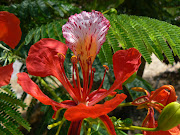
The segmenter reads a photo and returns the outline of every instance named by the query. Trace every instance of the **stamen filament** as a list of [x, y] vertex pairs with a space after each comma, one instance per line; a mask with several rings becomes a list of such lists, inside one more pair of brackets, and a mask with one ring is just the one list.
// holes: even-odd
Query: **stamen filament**
[[73, 67], [72, 71], [73, 69], [72, 74], [73, 84], [76, 89], [77, 87], [76, 82], [74, 76], [74, 74], [75, 68], [73, 63]]
[[99, 87], [91, 96], [92, 97], [96, 94], [98, 93], [102, 86], [105, 78], [106, 73], [109, 68], [105, 65], [102, 66], [105, 67], [105, 71], [104, 74], [103, 79]]
[[92, 68], [91, 66], [91, 72], [90, 83], [89, 88], [87, 94], [88, 96], [92, 88], [94, 78], [95, 68]]
[[[77, 87], [79, 91], [77, 91], [80, 99], [82, 99], [81, 87], [79, 75], [78, 66], [77, 68], [78, 58], [76, 56], [72, 56], [71, 59], [72, 64], [73, 62], [73, 71], [74, 71], [75, 71], [77, 80], [77, 86], [75, 80], [73, 82], [76, 87], [76, 89]], [[73, 72], [73, 79], [74, 77], [74, 72]]]
[[[74, 100], [76, 103], [79, 99], [79, 95], [78, 94], [72, 86], [68, 79], [67, 79], [64, 68], [63, 62], [60, 62], [60, 66], [59, 64], [61, 70], [60, 70], [58, 74], [60, 75], [58, 76], [57, 77], [57, 78], [63, 85], [68, 92]], [[63, 54], [58, 54], [60, 53], [57, 54], [60, 59], [60, 61], [64, 61], [65, 57]], [[59, 77], [60, 76], [62, 77]]]
[[75, 69], [77, 81], [77, 86], [79, 90], [79, 93], [81, 96], [82, 99], [81, 87], [79, 75], [79, 71], [77, 65], [75, 65]]

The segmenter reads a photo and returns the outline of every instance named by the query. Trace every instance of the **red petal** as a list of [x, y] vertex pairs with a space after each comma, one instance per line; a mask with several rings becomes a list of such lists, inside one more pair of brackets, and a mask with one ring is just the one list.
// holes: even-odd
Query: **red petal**
[[29, 51], [28, 56], [26, 62], [27, 68], [29, 73], [32, 75], [44, 77], [51, 75], [58, 76], [57, 73], [58, 71], [59, 73], [60, 65], [65, 61], [60, 61], [60, 59], [57, 54], [59, 53], [65, 55], [67, 50], [67, 46], [61, 42], [53, 39], [44, 38], [46, 39], [42, 39], [33, 45], [31, 47]]
[[12, 73], [13, 73], [13, 63], [12, 63], [8, 65], [3, 67], [0, 67], [0, 87], [6, 85], [8, 85], [10, 81]]
[[67, 110], [64, 115], [67, 120], [72, 121], [76, 121], [81, 120], [85, 118], [91, 117], [92, 118], [96, 118], [102, 115], [104, 115], [110, 112], [116, 108], [127, 96], [124, 94], [117, 94], [114, 98], [108, 101], [107, 101], [103, 104], [97, 104], [93, 106], [87, 106], [84, 104], [80, 103], [78, 106], [72, 107], [68, 109]]
[[99, 117], [102, 121], [107, 129], [107, 131], [108, 131], [110, 135], [116, 135], [116, 134], [113, 123], [112, 122], [108, 115], [101, 115], [103, 116], [99, 116]]
[[144, 120], [142, 126], [144, 127], [155, 128], [155, 123], [154, 114], [154, 110], [151, 106], [149, 109], [148, 107], [148, 111], [147, 115]]
[[[175, 90], [173, 86], [171, 85], [165, 85], [163, 86], [151, 93], [150, 100], [156, 101], [163, 104], [164, 105], [166, 105], [177, 100], [177, 98]], [[168, 90], [170, 91], [166, 91], [166, 89]]]
[[1, 11], [0, 14], [0, 29], [1, 27], [0, 36], [0, 41], [2, 41], [6, 43], [8, 45], [13, 49], [15, 48], [15, 47], [19, 42], [21, 38], [22, 33], [19, 24], [20, 26], [20, 20], [13, 14], [5, 11]]
[[113, 56], [113, 65], [115, 77], [116, 79], [119, 83], [119, 87], [121, 88], [123, 82], [125, 82], [133, 73], [137, 71], [141, 63], [141, 55], [138, 50], [135, 49], [135, 48], [131, 48], [127, 50], [120, 50], [116, 52]]
[[63, 61], [64, 63], [64, 57], [68, 48], [67, 47], [66, 45], [61, 42], [58, 41], [53, 39], [43, 38], [45, 39], [42, 39], [33, 45], [31, 46], [26, 62], [27, 67], [29, 74], [33, 75], [38, 76], [44, 77], [52, 75], [56, 77], [62, 84], [74, 100], [77, 101], [76, 94], [78, 94], [74, 92], [74, 90], [70, 84], [65, 78], [66, 77], [65, 75]]
[[[167, 101], [169, 97], [169, 93], [170, 94], [168, 91], [164, 90], [160, 91], [153, 99], [153, 101], [155, 101], [164, 105], [165, 107], [167, 105]], [[151, 93], [153, 96], [154, 91], [152, 91]]]
[[78, 120], [80, 121], [75, 121], [71, 122], [71, 124], [69, 128], [68, 135], [80, 135], [81, 128], [82, 122], [82, 120]]
[[29, 94], [38, 100], [42, 103], [46, 105], [51, 105], [56, 112], [55, 106], [64, 108], [68, 108], [72, 106], [70, 103], [70, 105], [68, 104], [59, 103], [55, 101], [54, 101], [44, 94], [40, 89], [37, 84], [36, 84], [29, 78], [28, 74], [24, 73], [19, 73], [17, 74], [18, 78], [17, 83], [19, 83], [22, 87], [22, 88], [25, 92]]

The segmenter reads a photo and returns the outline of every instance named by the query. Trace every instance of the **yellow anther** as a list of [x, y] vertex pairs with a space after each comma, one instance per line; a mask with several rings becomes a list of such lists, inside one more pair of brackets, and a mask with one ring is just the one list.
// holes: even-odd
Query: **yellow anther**
[[95, 67], [94, 69], [93, 67], [92, 70], [95, 74], [96, 70]]
[[135, 87], [131, 88], [132, 90], [140, 92], [145, 92], [146, 90], [144, 88], [140, 87]]
[[76, 57], [75, 55], [71, 57], [71, 61], [73, 64], [77, 64], [78, 61], [77, 56]]
[[62, 58], [65, 59], [66, 58], [64, 54], [60, 53], [57, 53], [58, 56], [61, 60]]
[[107, 65], [103, 65], [103, 66], [106, 70], [107, 72], [109, 69], [109, 67]]
[[132, 89], [132, 90], [140, 92], [145, 92], [147, 96], [148, 95], [149, 97], [149, 92], [145, 89], [141, 87], [134, 87], [130, 89]]

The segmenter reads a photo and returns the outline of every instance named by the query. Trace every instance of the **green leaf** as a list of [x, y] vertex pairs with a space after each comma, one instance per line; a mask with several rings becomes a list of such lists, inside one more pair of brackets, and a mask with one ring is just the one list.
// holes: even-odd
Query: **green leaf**
[[35, 44], [38, 40], [39, 42], [40, 36], [40, 28], [37, 28], [35, 31], [34, 38], [34, 42]]
[[47, 30], [46, 26], [44, 25], [42, 25], [41, 28], [41, 38], [48, 38], [48, 35], [46, 30]]
[[[125, 15], [116, 15], [114, 14], [109, 16], [105, 14], [106, 18], [110, 21], [111, 26], [108, 33], [106, 37], [106, 41], [102, 47], [102, 48], [98, 56], [101, 62], [104, 63], [111, 63], [111, 61], [109, 57], [113, 57], [109, 54], [113, 54], [122, 47], [123, 49], [127, 49], [133, 47], [139, 50], [139, 51], [147, 62], [151, 64], [151, 56], [153, 52], [160, 60], [164, 60], [163, 54], [165, 55], [170, 63], [173, 64], [174, 61], [173, 54], [178, 56], [179, 58], [180, 54], [180, 28], [178, 27], [159, 20], [153, 19], [146, 17], [131, 16]], [[103, 49], [106, 48], [108, 49]]]
[[28, 45], [30, 43], [34, 36], [35, 32], [35, 30], [33, 29], [31, 29], [25, 38], [25, 45]]
[[57, 39], [56, 35], [55, 34], [54, 27], [52, 23], [51, 23], [47, 25], [48, 30], [48, 34], [49, 38]]

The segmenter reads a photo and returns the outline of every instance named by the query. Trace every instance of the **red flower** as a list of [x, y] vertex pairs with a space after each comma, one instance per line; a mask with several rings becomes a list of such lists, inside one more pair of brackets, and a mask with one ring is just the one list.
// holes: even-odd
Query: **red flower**
[[[157, 121], [155, 121], [154, 116], [154, 109], [156, 109], [160, 114], [161, 112], [161, 110], [168, 104], [177, 100], [177, 98], [174, 87], [170, 85], [165, 85], [150, 93], [146, 90], [142, 88], [138, 87], [133, 88], [133, 90], [138, 91], [144, 92], [147, 94], [144, 96], [142, 96], [136, 99], [132, 102], [132, 104], [138, 106], [137, 109], [147, 108], [148, 110], [148, 111], [147, 115], [142, 124], [143, 127], [154, 128], [158, 127], [157, 126]], [[180, 131], [178, 127], [175, 127], [167, 131], [153, 131], [155, 132], [149, 131], [143, 131], [143, 134], [146, 135], [179, 135], [180, 133]]]
[[[2, 41], [12, 48], [13, 50], [15, 47], [19, 42], [21, 38], [21, 30], [19, 25], [20, 23], [19, 19], [13, 14], [5, 11], [0, 11], [0, 29], [1, 27], [0, 34], [0, 41]], [[2, 67], [0, 67], [0, 87], [5, 85], [9, 84], [10, 79], [13, 71], [13, 67], [11, 66], [14, 64], [9, 64], [9, 65]]]
[[[113, 57], [113, 62], [115, 75], [116, 79], [114, 83], [109, 90], [101, 89], [103, 81], [99, 87], [96, 91], [91, 92], [91, 90], [93, 83], [95, 69], [92, 66], [92, 65], [97, 53], [99, 52], [101, 46], [105, 41], [105, 36], [110, 25], [108, 20], [99, 12], [95, 11], [89, 12], [84, 12], [83, 12], [70, 17], [68, 22], [63, 26], [63, 34], [66, 39], [67, 46], [61, 42], [53, 39], [42, 39], [38, 42], [31, 46], [26, 62], [28, 73], [32, 75], [44, 77], [52, 75], [58, 79], [70, 95], [73, 100], [67, 100], [60, 103], [54, 101], [41, 92], [39, 88], [29, 77], [26, 73], [18, 73], [18, 83], [22, 86], [23, 90], [37, 99], [44, 104], [51, 105], [55, 112], [54, 117], [57, 110], [61, 108], [65, 108], [67, 109], [64, 115], [67, 120], [71, 121], [71, 123], [68, 134], [71, 135], [71, 134], [76, 135], [80, 134], [81, 125], [84, 118], [98, 118], [98, 117], [102, 120], [110, 134], [115, 135], [115, 131], [113, 123], [106, 114], [113, 110], [126, 98], [126, 94], [118, 94], [111, 100], [107, 101], [103, 104], [96, 104], [100, 101], [109, 95], [114, 95], [117, 93], [112, 92], [118, 88], [121, 88], [123, 82], [135, 72], [136, 72], [141, 62], [140, 61], [141, 54], [137, 50], [133, 48], [126, 50], [121, 50], [116, 52]], [[69, 47], [76, 56], [72, 56], [71, 61], [73, 64], [73, 74], [72, 72], [73, 86], [69, 81], [66, 76], [63, 64], [65, 59], [66, 52]], [[80, 65], [83, 75], [83, 88], [80, 83], [79, 72], [77, 66], [78, 61]], [[105, 70], [104, 77], [109, 67], [105, 66]], [[75, 75], [77, 79], [75, 81]]]

